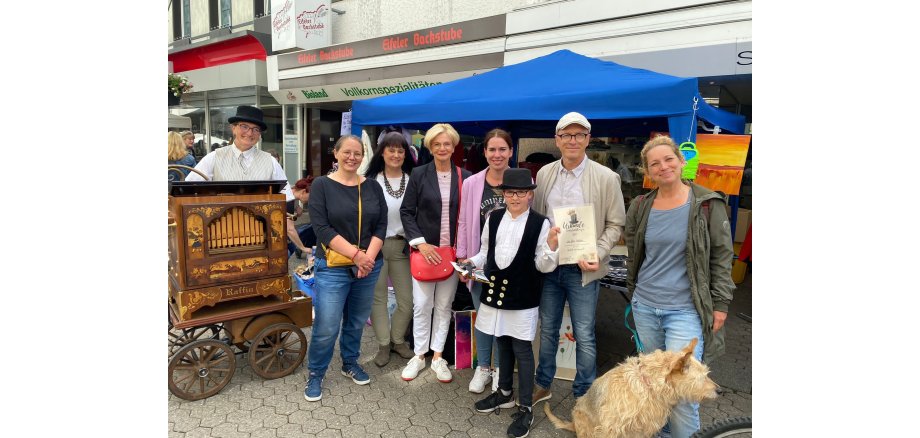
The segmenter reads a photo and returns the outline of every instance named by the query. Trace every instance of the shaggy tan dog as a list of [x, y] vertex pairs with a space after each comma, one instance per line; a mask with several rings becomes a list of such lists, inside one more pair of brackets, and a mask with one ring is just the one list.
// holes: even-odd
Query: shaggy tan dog
[[556, 428], [574, 431], [579, 438], [595, 437], [616, 438], [639, 437], [643, 438], [652, 437], [664, 426], [673, 407], [679, 402], [696, 402], [717, 397], [717, 385], [708, 377], [709, 369], [693, 357], [693, 350], [699, 341], [695, 338], [682, 351], [658, 351], [629, 358], [597, 379], [586, 394], [578, 399], [572, 411], [573, 422], [565, 422], [553, 415], [548, 403], [544, 403], [544, 412]]

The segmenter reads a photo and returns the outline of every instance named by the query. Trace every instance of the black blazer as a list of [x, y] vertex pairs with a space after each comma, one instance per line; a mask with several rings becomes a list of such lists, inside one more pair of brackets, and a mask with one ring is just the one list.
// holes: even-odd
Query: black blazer
[[[407, 241], [411, 241], [419, 237], [424, 237], [426, 242], [440, 247], [441, 197], [434, 161], [430, 163], [414, 168], [410, 176], [400, 210], [400, 214]], [[451, 163], [451, 186], [449, 206], [450, 234], [451, 246], [455, 245], [456, 240], [457, 222], [459, 215], [459, 195], [457, 176], [457, 167]], [[462, 178], [465, 179], [471, 176], [471, 172], [461, 169]]]

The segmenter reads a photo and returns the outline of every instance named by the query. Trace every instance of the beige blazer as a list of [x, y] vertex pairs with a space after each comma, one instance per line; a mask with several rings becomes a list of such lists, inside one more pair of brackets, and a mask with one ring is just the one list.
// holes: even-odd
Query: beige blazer
[[[595, 228], [597, 236], [597, 249], [601, 258], [598, 271], [582, 273], [582, 286], [604, 277], [608, 270], [609, 253], [619, 240], [623, 232], [626, 220], [624, 201], [621, 189], [620, 178], [617, 173], [585, 156], [588, 162], [581, 178], [581, 188], [585, 198], [585, 202], [593, 204], [595, 211]], [[546, 202], [550, 191], [560, 171], [561, 165], [561, 160], [557, 160], [542, 167], [537, 174], [533, 205], [533, 210], [551, 218], [552, 212], [548, 210]]]

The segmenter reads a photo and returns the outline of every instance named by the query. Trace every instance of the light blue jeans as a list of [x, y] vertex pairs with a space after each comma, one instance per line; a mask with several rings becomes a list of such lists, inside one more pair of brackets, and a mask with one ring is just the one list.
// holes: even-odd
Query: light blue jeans
[[309, 362], [308, 367], [309, 373], [323, 377], [331, 361], [336, 339], [341, 331], [340, 349], [343, 365], [356, 364], [360, 354], [360, 345], [364, 328], [370, 314], [374, 296], [374, 288], [383, 263], [382, 259], [377, 260], [374, 268], [368, 276], [360, 279], [350, 277], [348, 267], [328, 268], [324, 258], [315, 258], [315, 297], [313, 302], [315, 314], [308, 354]]
[[[474, 332], [477, 348], [477, 366], [487, 368], [491, 366], [498, 367], [499, 358], [497, 354], [493, 356], [492, 352], [494, 336], [482, 332], [474, 327]], [[482, 282], [473, 281], [471, 292], [472, 299], [475, 310], [478, 312], [480, 305], [480, 297], [482, 290]]]
[[[644, 305], [633, 299], [632, 308], [637, 331], [645, 352], [651, 352], [656, 350], [677, 351], [681, 350], [688, 345], [694, 337], [699, 341], [694, 351], [694, 356], [701, 361], [704, 348], [702, 327], [702, 323], [699, 315], [695, 309], [666, 310]], [[700, 428], [699, 403], [679, 403], [673, 408], [668, 422], [662, 430], [673, 438], [685, 438], [689, 437]]]
[[585, 286], [581, 286], [582, 274], [578, 265], [562, 265], [545, 275], [539, 311], [541, 328], [540, 339], [539, 363], [537, 368], [535, 381], [542, 388], [549, 389], [556, 371], [556, 357], [565, 302], [568, 301], [573, 331], [576, 342], [576, 374], [572, 386], [573, 395], [577, 398], [583, 396], [590, 388], [596, 377], [596, 358], [597, 354], [595, 332], [596, 310], [599, 288], [599, 282], [595, 280]]

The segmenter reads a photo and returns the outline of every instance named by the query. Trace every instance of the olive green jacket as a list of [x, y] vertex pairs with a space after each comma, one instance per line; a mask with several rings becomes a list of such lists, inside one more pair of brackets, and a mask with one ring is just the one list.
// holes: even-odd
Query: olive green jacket
[[[696, 184], [689, 182], [693, 195], [693, 202], [689, 218], [686, 260], [693, 303], [702, 321], [704, 340], [703, 360], [708, 363], [724, 353], [724, 328], [716, 334], [712, 333], [713, 311], [727, 312], [735, 287], [731, 274], [733, 259], [733, 244], [730, 225], [723, 195]], [[625, 238], [628, 250], [627, 286], [630, 294], [634, 293], [639, 270], [645, 258], [645, 235], [650, 211], [657, 192], [657, 188], [641, 198], [637, 197], [633, 200], [628, 210], [625, 228]], [[708, 223], [703, 213], [702, 204], [706, 199], [711, 200], [709, 204], [710, 215]]]

